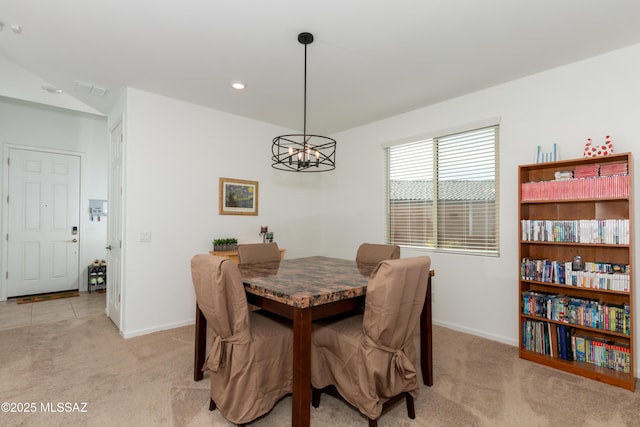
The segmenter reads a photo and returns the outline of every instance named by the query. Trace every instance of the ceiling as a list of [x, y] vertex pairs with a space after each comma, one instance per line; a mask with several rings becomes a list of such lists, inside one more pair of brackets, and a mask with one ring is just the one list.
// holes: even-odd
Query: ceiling
[[[303, 108], [304, 47], [297, 40], [298, 32], [313, 32], [316, 41], [308, 46], [307, 132], [327, 135], [640, 42], [640, 3], [636, 0], [547, 0], [525, 1], [503, 0], [276, 0], [265, 1], [233, 0], [0, 0], [0, 20], [5, 24], [0, 34], [0, 56], [107, 115], [126, 86], [297, 130], [303, 130]], [[111, 89], [104, 97], [75, 91], [76, 80]], [[233, 90], [229, 83], [239, 79], [248, 85], [244, 91]], [[11, 25], [21, 25], [22, 33], [12, 32]]]

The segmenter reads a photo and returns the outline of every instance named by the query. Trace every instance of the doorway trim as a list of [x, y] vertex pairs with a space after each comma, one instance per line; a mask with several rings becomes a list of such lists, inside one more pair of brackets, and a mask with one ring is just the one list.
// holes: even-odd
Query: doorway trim
[[[110, 213], [110, 216], [119, 215], [120, 231], [119, 239], [120, 241], [120, 267], [118, 271], [112, 271], [110, 275], [119, 274], [120, 295], [118, 321], [117, 327], [121, 336], [125, 337], [126, 315], [125, 317], [126, 299], [125, 294], [126, 282], [125, 278], [126, 264], [126, 248], [124, 236], [126, 235], [125, 209], [126, 203], [126, 164], [127, 156], [126, 154], [127, 142], [126, 114], [123, 112], [115, 116], [115, 121], [108, 123], [108, 136], [109, 149], [107, 174], [108, 174], [107, 180], [108, 184], [107, 195]], [[111, 153], [114, 133], [119, 126], [121, 127], [122, 147], [121, 155], [122, 159], [120, 175], [120, 182], [121, 186], [120, 191], [120, 205], [117, 213], [113, 211], [112, 204], [112, 189], [110, 188], [112, 181], [112, 157]], [[108, 317], [112, 319], [112, 313], [110, 313], [110, 299], [113, 296], [109, 293], [112, 289], [107, 284], [107, 300], [105, 311]], [[112, 244], [109, 240], [111, 236], [108, 228], [106, 245]], [[111, 253], [107, 255], [109, 261], [108, 264], [111, 264]], [[112, 222], [107, 223], [111, 226]]]
[[[80, 198], [79, 203], [80, 233], [81, 237], [85, 226], [82, 215], [83, 177], [84, 173], [83, 168], [84, 162], [83, 153], [69, 150], [63, 150], [50, 148], [9, 143], [5, 143], [3, 149], [2, 167], [3, 173], [2, 198], [2, 206], [1, 210], [2, 216], [1, 238], [2, 242], [2, 270], [0, 273], [0, 301], [6, 301], [8, 293], [7, 284], [8, 252], [8, 242], [6, 237], [8, 233], [8, 205], [7, 200], [9, 193], [9, 185], [8, 180], [9, 176], [8, 159], [10, 150], [15, 149], [26, 150], [47, 153], [78, 156], [80, 159]], [[80, 262], [82, 253], [82, 240], [80, 240], [79, 245], [78, 257]], [[81, 282], [80, 263], [79, 261], [77, 274], [79, 286]]]

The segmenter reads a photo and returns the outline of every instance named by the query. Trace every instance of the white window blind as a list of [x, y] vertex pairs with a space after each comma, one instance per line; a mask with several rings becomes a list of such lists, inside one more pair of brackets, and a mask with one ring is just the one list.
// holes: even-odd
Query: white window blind
[[496, 256], [499, 250], [498, 225], [497, 151], [498, 126], [484, 128], [387, 147], [387, 235], [389, 243], [408, 246], [472, 252]]

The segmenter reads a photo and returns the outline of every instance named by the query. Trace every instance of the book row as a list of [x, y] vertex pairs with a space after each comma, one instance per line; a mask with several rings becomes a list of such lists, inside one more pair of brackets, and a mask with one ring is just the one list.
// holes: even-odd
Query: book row
[[529, 316], [545, 318], [551, 320], [629, 335], [631, 330], [630, 304], [625, 304], [620, 306], [605, 303], [600, 301], [576, 298], [564, 295], [541, 293], [526, 290], [522, 295], [522, 313]]
[[617, 175], [612, 176], [578, 179], [574, 179], [523, 183], [521, 186], [521, 201], [560, 200], [587, 199], [598, 198], [624, 198], [629, 196], [629, 175]]
[[629, 345], [590, 337], [577, 334], [574, 328], [563, 325], [555, 325], [548, 322], [525, 319], [522, 323], [522, 345], [524, 349], [564, 360], [582, 362], [627, 373], [631, 373], [631, 354]]
[[628, 174], [628, 165], [627, 161], [622, 163], [611, 163], [600, 165], [599, 170], [599, 175], [602, 176], [620, 175], [624, 175]]
[[623, 162], [619, 163], [606, 163], [601, 165], [599, 164], [584, 164], [576, 166], [573, 171], [563, 171], [562, 174], [570, 173], [572, 177], [579, 178], [603, 176], [622, 175], [628, 174], [628, 162]]
[[526, 257], [522, 259], [520, 267], [521, 279], [526, 280], [532, 280], [541, 282], [561, 284], [585, 288], [610, 290], [626, 292], [630, 292], [630, 276], [629, 265], [592, 262], [584, 262], [584, 270], [573, 270], [573, 263], [570, 261], [560, 261], [544, 259], [534, 259]]
[[525, 219], [521, 221], [521, 240], [527, 241], [564, 242], [599, 244], [629, 244], [629, 219], [593, 219], [571, 220], [541, 220]]

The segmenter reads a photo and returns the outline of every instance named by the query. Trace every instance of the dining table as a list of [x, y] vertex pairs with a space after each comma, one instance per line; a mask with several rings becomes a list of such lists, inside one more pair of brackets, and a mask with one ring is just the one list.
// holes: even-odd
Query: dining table
[[[247, 297], [247, 302], [267, 311], [292, 320], [293, 334], [292, 426], [309, 426], [311, 401], [311, 341], [313, 321], [336, 315], [363, 310], [369, 276], [378, 264], [366, 264], [351, 260], [317, 256], [256, 264], [239, 264], [239, 268]], [[424, 384], [430, 387], [433, 383], [432, 350], [431, 278], [435, 273], [430, 269], [426, 296], [420, 320], [420, 361]], [[196, 304], [194, 381], [202, 380], [206, 349], [206, 319]]]

